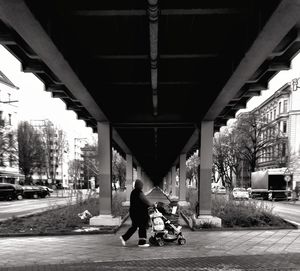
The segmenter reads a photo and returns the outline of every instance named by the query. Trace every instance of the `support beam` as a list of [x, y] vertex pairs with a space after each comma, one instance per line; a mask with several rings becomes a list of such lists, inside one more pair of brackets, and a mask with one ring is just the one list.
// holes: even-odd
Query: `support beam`
[[158, 82], [158, 21], [159, 17], [158, 0], [148, 0], [148, 9], [149, 23], [150, 45], [150, 56], [151, 78], [152, 97], [153, 111], [153, 115], [156, 116], [158, 115], [158, 88], [157, 90]]
[[[181, 15], [231, 15], [245, 13], [245, 10], [240, 8], [216, 8], [212, 9], [206, 8], [197, 8], [193, 9], [161, 9], [161, 15], [165, 16], [174, 15], [172, 16]], [[72, 15], [77, 16], [91, 16], [95, 17], [120, 16], [147, 16], [147, 11], [139, 9], [131, 10], [77, 10], [72, 12]]]
[[137, 179], [140, 179], [141, 180], [142, 176], [141, 178], [142, 171], [140, 166], [137, 166]]
[[[196, 59], [211, 58], [215, 58], [219, 56], [219, 54], [215, 53], [205, 53], [201, 54], [162, 54], [158, 57], [161, 59]], [[136, 55], [95, 55], [95, 58], [106, 60], [147, 60], [149, 59], [149, 55], [138, 54]]]
[[171, 175], [172, 191], [172, 198], [177, 198], [176, 187], [176, 166], [172, 166], [171, 171]]
[[167, 174], [167, 187], [168, 191], [167, 189], [167, 194], [170, 194], [172, 191], [172, 183], [171, 172], [170, 170]]
[[121, 204], [124, 206], [130, 206], [130, 195], [132, 191], [133, 187], [133, 170], [132, 155], [130, 154], [126, 154], [126, 201]]
[[223, 109], [238, 92], [254, 73], [257, 69], [272, 53], [276, 47], [285, 36], [296, 24], [299, 20], [300, 16], [300, 0], [288, 0], [284, 1], [281, 1], [276, 9], [246, 54], [215, 100], [206, 114], [203, 120], [215, 120], [216, 118]]
[[112, 217], [112, 158], [111, 135], [111, 125], [107, 122], [97, 122], [98, 134], [98, 144], [99, 166], [99, 184], [100, 188], [99, 203], [99, 216], [93, 217], [90, 220], [90, 225], [95, 225], [99, 226], [106, 225], [115, 226], [121, 224], [121, 217]]
[[188, 206], [188, 204], [186, 200], [186, 153], [182, 153], [180, 154], [179, 163], [179, 200], [178, 204], [181, 206]]
[[203, 121], [201, 124], [201, 137], [199, 138], [200, 142], [200, 149], [199, 153], [200, 157], [200, 167], [198, 189], [198, 221], [196, 218], [196, 223], [202, 224], [207, 222], [212, 223], [220, 227], [221, 225], [221, 219], [211, 216], [211, 185], [212, 163], [213, 137], [213, 131], [214, 125], [213, 121]]

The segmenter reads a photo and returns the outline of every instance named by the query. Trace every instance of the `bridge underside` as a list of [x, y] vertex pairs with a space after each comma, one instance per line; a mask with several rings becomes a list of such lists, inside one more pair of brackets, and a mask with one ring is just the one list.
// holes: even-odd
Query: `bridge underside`
[[52, 92], [53, 97], [61, 98], [69, 110], [74, 110], [81, 119], [96, 132], [98, 122], [109, 122], [113, 129], [114, 146], [124, 153], [130, 152], [134, 157], [134, 163], [139, 164], [155, 184], [160, 182], [177, 160], [180, 153], [193, 151], [198, 142], [195, 131], [200, 128], [203, 121], [214, 121], [215, 130], [226, 123], [240, 108], [244, 108], [248, 100], [253, 96], [260, 95], [261, 90], [267, 89], [268, 81], [281, 70], [290, 69], [290, 61], [299, 49], [299, 1], [259, 0], [199, 1], [115, 0], [111, 1], [15, 0], [0, 0], [0, 42], [20, 60], [24, 71], [36, 74], [45, 84], [45, 90]]

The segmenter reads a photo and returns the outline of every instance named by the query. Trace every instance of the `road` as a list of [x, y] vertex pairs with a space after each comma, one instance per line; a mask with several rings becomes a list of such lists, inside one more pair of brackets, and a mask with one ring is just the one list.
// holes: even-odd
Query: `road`
[[[0, 221], [5, 220], [14, 216], [23, 216], [28, 215], [33, 213], [45, 211], [45, 210], [73, 203], [75, 203], [77, 199], [76, 196], [70, 197], [71, 196], [64, 197], [60, 197], [60, 195], [55, 194], [50, 197], [38, 199], [28, 199], [9, 201], [0, 201]], [[88, 195], [84, 190], [83, 196], [85, 197]]]
[[278, 215], [283, 218], [296, 223], [300, 226], [300, 202], [298, 201], [295, 203], [291, 202], [277, 201], [278, 202], [261, 201], [257, 200], [257, 202], [260, 202], [267, 205], [271, 208], [273, 208], [273, 213]]

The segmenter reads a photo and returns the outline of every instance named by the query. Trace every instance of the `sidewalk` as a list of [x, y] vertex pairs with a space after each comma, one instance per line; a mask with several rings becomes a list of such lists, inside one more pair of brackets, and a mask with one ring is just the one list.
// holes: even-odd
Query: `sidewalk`
[[[188, 270], [231, 270], [300, 270], [300, 230], [267, 230], [213, 231], [191, 231], [187, 228], [183, 228], [183, 233], [187, 241], [186, 245], [180, 246], [176, 243], [170, 243], [162, 247], [137, 248], [137, 233], [128, 241], [126, 247], [122, 247], [119, 236], [126, 231], [130, 224], [128, 219], [116, 234], [63, 236], [0, 238], [0, 271], [9, 270], [43, 271], [54, 270], [155, 270], [177, 271]], [[152, 193], [153, 198], [157, 199], [157, 193]]]

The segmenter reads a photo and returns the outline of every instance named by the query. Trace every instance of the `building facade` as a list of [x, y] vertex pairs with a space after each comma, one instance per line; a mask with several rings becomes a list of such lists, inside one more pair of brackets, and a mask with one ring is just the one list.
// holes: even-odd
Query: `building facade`
[[260, 170], [276, 168], [282, 168], [282, 171], [293, 175], [292, 182], [292, 186], [294, 189], [296, 185], [300, 186], [300, 89], [293, 88], [291, 83], [286, 83], [271, 96], [260, 105], [251, 111], [260, 114], [266, 122], [266, 128], [262, 136], [266, 138], [272, 134], [276, 133], [281, 140], [274, 140], [274, 145], [270, 145], [263, 149], [258, 164], [258, 169]]
[[0, 70], [0, 182], [18, 183], [24, 179], [24, 175], [20, 173], [18, 159], [18, 152], [17, 129], [18, 121], [17, 117], [18, 109], [17, 105], [18, 99], [18, 89]]

